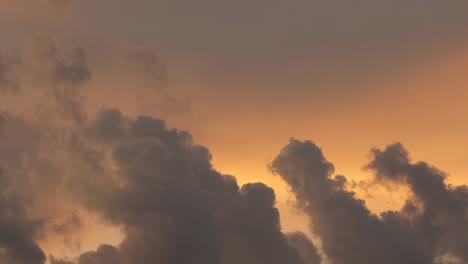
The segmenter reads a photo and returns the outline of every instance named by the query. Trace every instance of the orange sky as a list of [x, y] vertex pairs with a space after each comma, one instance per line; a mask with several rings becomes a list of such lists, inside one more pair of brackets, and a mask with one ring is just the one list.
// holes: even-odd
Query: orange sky
[[[119, 84], [104, 79], [102, 85], [114, 90], [113, 96], [103, 89], [101, 94], [92, 93], [92, 101], [104, 101], [107, 106], [117, 105], [133, 114], [145, 113], [160, 116], [167, 120], [170, 126], [186, 129], [192, 133], [196, 142], [207, 146], [212, 152], [214, 165], [219, 171], [236, 176], [240, 184], [259, 181], [263, 182], [275, 189], [282, 220], [283, 228], [287, 231], [302, 230], [307, 232], [307, 220], [292, 208], [290, 203], [293, 197], [289, 194], [285, 185], [278, 177], [271, 175], [267, 168], [268, 164], [290, 137], [313, 140], [322, 147], [327, 158], [335, 165], [337, 174], [342, 174], [355, 181], [369, 179], [371, 175], [362, 169], [368, 160], [367, 156], [371, 147], [381, 147], [400, 140], [409, 150], [414, 160], [423, 160], [435, 165], [449, 173], [449, 181], [454, 184], [468, 184], [466, 176], [468, 172], [467, 157], [464, 146], [468, 145], [468, 126], [463, 120], [468, 112], [468, 108], [465, 102], [468, 97], [466, 78], [464, 72], [468, 67], [468, 53], [464, 50], [457, 50], [451, 53], [426, 61], [414, 68], [405, 76], [380, 84], [386, 92], [370, 93], [360, 98], [342, 99], [324, 104], [313, 105], [308, 103], [308, 98], [288, 98], [280, 103], [266, 99], [259, 106], [258, 101], [251, 102], [244, 98], [227, 98], [219, 97], [215, 100], [209, 97], [192, 98], [191, 112], [186, 114], [163, 113], [145, 106], [145, 96], [125, 97], [125, 87], [120, 90]], [[366, 200], [369, 207], [376, 213], [386, 210], [399, 208], [406, 194], [398, 192], [390, 192], [380, 189], [370, 197], [356, 188], [359, 196]]]
[[[297, 21], [287, 14], [282, 18], [291, 22], [277, 25], [273, 15], [282, 13], [279, 7], [252, 15], [265, 23], [254, 24], [249, 12], [242, 20], [248, 26], [232, 22], [228, 11], [221, 9], [210, 10], [211, 2], [190, 12], [163, 1], [147, 2], [139, 0], [140, 6], [121, 0], [116, 5], [106, 9], [107, 0], [95, 4], [83, 0], [68, 18], [48, 20], [55, 15], [53, 9], [44, 7], [45, 2], [0, 0], [1, 30], [15, 27], [9, 39], [4, 33], [0, 38], [8, 48], [20, 46], [38, 32], [53, 35], [65, 45], [77, 42], [89, 47], [95, 73], [92, 81], [84, 90], [89, 108], [94, 111], [104, 106], [117, 106], [131, 115], [148, 114], [165, 119], [170, 126], [190, 131], [196, 141], [212, 150], [214, 167], [222, 173], [235, 175], [240, 184], [261, 181], [275, 189], [284, 229], [288, 231], [308, 229], [306, 220], [294, 212], [289, 203], [291, 197], [282, 181], [268, 172], [267, 165], [291, 137], [310, 139], [322, 147], [326, 156], [336, 167], [336, 172], [356, 181], [368, 179], [368, 173], [362, 170], [370, 149], [398, 141], [405, 145], [415, 160], [424, 160], [449, 173], [451, 184], [468, 184], [468, 156], [464, 147], [468, 145], [468, 103], [468, 78], [468, 47], [465, 42], [465, 28], [453, 26], [461, 24], [463, 16], [448, 19], [451, 9], [435, 18], [438, 24], [434, 27], [426, 21], [426, 13], [419, 14], [421, 25], [402, 12], [402, 25], [385, 20], [391, 14], [376, 7], [360, 10], [350, 7], [336, 10], [333, 4], [322, 4], [325, 14], [338, 18], [333, 23], [317, 14], [308, 20], [307, 14], [291, 7], [291, 11], [298, 16]], [[170, 74], [162, 93], [147, 90], [148, 83], [126, 69], [108, 68], [119, 63], [114, 57], [120, 47], [132, 41], [137, 43], [152, 41], [160, 44], [161, 54], [169, 63]], [[356, 190], [374, 212], [399, 207], [403, 194], [382, 192], [370, 197]], [[115, 229], [102, 231], [102, 226], [94, 226], [89, 219], [92, 236], [88, 236], [81, 250], [93, 249], [101, 242], [114, 242], [119, 236]], [[181, 109], [161, 108], [161, 98], [166, 92], [189, 107]], [[174, 12], [174, 18], [160, 14], [154, 18], [140, 8], [146, 4], [159, 10]], [[69, 254], [49, 241], [45, 247], [55, 254]], [[404, 29], [406, 25], [414, 26], [414, 41]], [[377, 29], [367, 22], [381, 14]], [[222, 21], [223, 28], [216, 27], [212, 21]], [[15, 107], [11, 101], [5, 99], [3, 103]], [[101, 19], [99, 11], [110, 15]], [[427, 14], [435, 4], [431, 1]], [[411, 6], [405, 9], [411, 16]]]

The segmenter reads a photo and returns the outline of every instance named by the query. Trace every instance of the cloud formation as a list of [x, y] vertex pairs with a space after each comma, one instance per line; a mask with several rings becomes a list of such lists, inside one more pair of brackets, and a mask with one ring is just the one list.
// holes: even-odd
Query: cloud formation
[[[296, 197], [297, 205], [310, 219], [311, 231], [320, 241], [320, 251], [304, 233], [283, 234], [273, 189], [261, 183], [251, 183], [239, 187], [234, 176], [224, 175], [212, 168], [210, 150], [194, 143], [189, 132], [167, 128], [163, 120], [144, 115], [129, 117], [116, 108], [105, 108], [89, 119], [83, 119], [71, 128], [57, 123], [46, 123], [45, 127], [34, 121], [3, 113], [0, 158], [2, 168], [0, 230], [4, 235], [0, 241], [0, 259], [9, 264], [45, 264], [46, 253], [40, 247], [38, 242], [52, 232], [69, 239], [75, 231], [85, 227], [78, 215], [64, 211], [60, 203], [82, 209], [98, 216], [109, 225], [120, 227], [123, 232], [123, 241], [117, 245], [102, 245], [97, 249], [70, 259], [48, 258], [52, 264], [74, 264], [185, 263], [189, 262], [233, 264], [239, 263], [254, 264], [268, 263], [317, 264], [326, 259], [334, 264], [373, 263], [443, 263], [467, 263], [465, 230], [467, 226], [468, 187], [447, 185], [444, 173], [424, 162], [411, 163], [408, 152], [400, 143], [390, 145], [383, 150], [373, 148], [367, 169], [374, 171], [377, 182], [389, 182], [410, 187], [412, 193], [401, 210], [374, 214], [347, 187], [347, 179], [340, 175], [333, 176], [335, 166], [326, 160], [321, 149], [312, 142], [292, 139], [269, 166], [271, 170], [282, 177]], [[89, 74], [70, 74], [51, 70], [44, 75], [50, 83], [80, 84]], [[78, 88], [71, 95], [71, 100], [81, 96]], [[54, 214], [44, 209], [50, 207], [60, 212]], [[62, 65], [46, 55], [44, 60], [53, 62]], [[64, 115], [66, 119], [74, 119], [74, 115]], [[59, 196], [63, 201], [53, 202]]]
[[468, 237], [464, 234], [468, 233], [468, 186], [451, 186], [446, 181], [446, 174], [425, 162], [418, 162], [414, 163], [410, 162], [409, 154], [400, 143], [387, 146], [384, 150], [376, 149], [372, 149], [373, 160], [369, 163], [368, 168], [374, 171], [379, 179], [408, 185], [412, 192], [413, 196], [408, 200], [404, 209], [410, 214], [415, 225], [424, 231], [423, 234], [426, 241], [432, 244], [433, 249], [446, 254], [451, 254], [461, 258], [464, 262], [468, 262]]
[[[274, 207], [275, 201], [274, 190], [260, 183], [250, 184], [239, 187], [234, 177], [221, 174], [213, 169], [210, 161], [212, 156], [206, 148], [193, 144], [189, 133], [172, 129], [167, 129], [163, 121], [146, 116], [141, 116], [135, 119], [127, 118], [116, 109], [108, 109], [101, 112], [89, 125], [85, 132], [93, 142], [104, 144], [117, 169], [117, 173], [113, 179], [103, 177], [86, 180], [80, 179], [83, 189], [75, 189], [78, 198], [89, 209], [100, 214], [111, 223], [122, 226], [125, 234], [123, 241], [115, 250], [103, 245], [98, 251], [86, 253], [78, 258], [77, 263], [89, 263], [91, 258], [99, 259], [98, 263], [151, 263], [155, 262], [172, 263], [198, 262], [203, 263], [278, 263], [317, 263], [316, 249], [305, 236], [295, 235], [290, 239], [281, 232], [278, 210]], [[107, 255], [103, 257], [104, 249]], [[308, 258], [307, 262], [302, 256]]]
[[[412, 162], [406, 149], [399, 143], [371, 151], [371, 160], [366, 168], [374, 172], [376, 182], [408, 186], [411, 192], [403, 208], [377, 215], [369, 210], [365, 203], [349, 190], [346, 177], [334, 174], [334, 166], [313, 142], [291, 139], [269, 167], [287, 183], [296, 198], [297, 206], [310, 219], [311, 233], [319, 240], [317, 245], [302, 232], [285, 233], [282, 229], [274, 190], [262, 183], [238, 184], [234, 176], [225, 175], [213, 168], [209, 149], [194, 143], [190, 132], [169, 128], [163, 120], [144, 114], [130, 115], [121, 109], [104, 107], [98, 102], [96, 113], [88, 109], [81, 89], [98, 74], [93, 72], [88, 49], [80, 45], [61, 45], [52, 38], [42, 35], [30, 42], [29, 49], [18, 57], [0, 54], [0, 95], [15, 94], [19, 98], [35, 91], [33, 104], [44, 104], [33, 111], [46, 112], [45, 117], [37, 118], [36, 113], [23, 115], [2, 107], [0, 117], [0, 264], [137, 264], [156, 263], [179, 264], [191, 263], [222, 264], [358, 264], [366, 263], [439, 264], [468, 263], [468, 186], [450, 186], [443, 172], [424, 162]], [[206, 60], [215, 65], [206, 74], [224, 79], [223, 72], [236, 75], [243, 70], [249, 77], [264, 74], [275, 81], [270, 67], [289, 68], [286, 61], [299, 59], [309, 75], [334, 79], [351, 79], [360, 74], [367, 80], [376, 68], [385, 73], [389, 64], [402, 65], [407, 62], [405, 55], [438, 52], [452, 45], [444, 39], [455, 39], [456, 44], [466, 42], [464, 3], [442, 3], [438, 1], [425, 1], [424, 5], [399, 1], [389, 4], [377, 4], [369, 0], [362, 1], [363, 8], [356, 8], [356, 4], [316, 3], [312, 1], [245, 1], [226, 3], [204, 0], [188, 7], [177, 1], [98, 1], [46, 0], [61, 14], [74, 4], [78, 15], [68, 18], [77, 27], [64, 34], [80, 35], [83, 28], [92, 24], [94, 30], [84, 29], [93, 36], [105, 33], [121, 37], [133, 32], [135, 39], [146, 40], [149, 35], [157, 35], [168, 50], [201, 64]], [[151, 109], [187, 111], [187, 105], [162, 87], [168, 77], [167, 64], [157, 49], [152, 46], [128, 45], [121, 55], [139, 78], [149, 80]], [[41, 246], [52, 236], [58, 236], [65, 245], [80, 245], [78, 233], [87, 227], [81, 215], [83, 211], [122, 231], [123, 240], [112, 245], [104, 244], [88, 252], [64, 259], [53, 256]], [[121, 15], [133, 12], [148, 20], [124, 19]], [[104, 22], [100, 8], [112, 14]], [[112, 68], [108, 73], [119, 81], [115, 73], [123, 73]], [[21, 4], [12, 4], [14, 10], [22, 10]], [[268, 92], [275, 93], [275, 87], [267, 85]]]
[[[414, 196], [409, 198], [404, 207], [399, 211], [388, 211], [378, 215], [373, 214], [366, 206], [364, 201], [356, 198], [355, 194], [346, 188], [347, 179], [340, 175], [333, 176], [334, 166], [326, 160], [321, 150], [313, 142], [291, 139], [271, 164], [272, 171], [282, 177], [289, 185], [297, 200], [297, 206], [309, 216], [313, 232], [320, 237], [325, 254], [334, 264], [347, 263], [435, 263], [446, 256], [452, 256], [452, 260], [447, 260], [439, 263], [466, 263], [466, 235], [466, 212], [468, 204], [467, 186], [450, 187], [446, 184], [444, 174], [424, 162], [413, 164], [409, 162], [407, 151], [399, 144], [390, 145], [384, 150], [372, 149], [372, 160], [367, 167], [376, 172], [376, 177], [398, 183], [407, 182], [410, 186]], [[461, 262], [449, 262], [456, 258], [461, 259]]]
[[[273, 189], [261, 183], [251, 183], [239, 187], [234, 177], [216, 172], [211, 163], [211, 153], [204, 147], [193, 143], [191, 133], [167, 128], [163, 120], [144, 115], [129, 117], [116, 108], [108, 108], [100, 111], [90, 119], [84, 119], [71, 128], [53, 123], [41, 126], [35, 122], [4, 113], [2, 117], [2, 126], [0, 158], [2, 168], [0, 230], [4, 235], [0, 241], [1, 259], [7, 264], [45, 264], [46, 254], [39, 246], [40, 238], [54, 232], [65, 237], [84, 227], [78, 215], [60, 211], [60, 216], [49, 212], [37, 213], [49, 206], [62, 210], [59, 204], [50, 201], [59, 196], [67, 205], [86, 210], [98, 216], [109, 224], [123, 229], [123, 241], [117, 245], [102, 245], [97, 249], [67, 260], [50, 256], [49, 261], [54, 264], [75, 264], [182, 263], [190, 262], [234, 264], [239, 263], [255, 264], [268, 263], [315, 264], [322, 263], [324, 258], [335, 264], [372, 263], [467, 263], [465, 231], [467, 226], [468, 187], [447, 185], [444, 173], [424, 162], [412, 163], [406, 149], [399, 143], [371, 151], [371, 160], [366, 168], [375, 172], [376, 182], [389, 182], [410, 187], [412, 193], [401, 210], [374, 214], [347, 187], [347, 179], [340, 175], [333, 176], [335, 166], [326, 160], [321, 149], [312, 142], [292, 139], [269, 166], [271, 170], [282, 177], [296, 196], [297, 206], [310, 218], [311, 232], [320, 239], [320, 252], [308, 237], [301, 233], [284, 234], [282, 230]], [[66, 83], [74, 83], [75, 78], [65, 78]]]
[[27, 201], [24, 200], [22, 193], [15, 189], [12, 183], [16, 179], [11, 179], [4, 171], [0, 169], [0, 262], [10, 264], [25, 264], [29, 263], [34, 264], [44, 263], [46, 257], [43, 251], [41, 250], [36, 241], [39, 231], [43, 223], [40, 219], [36, 219], [29, 217], [26, 208]]
[[63, 207], [81, 208], [99, 216], [110, 225], [121, 227], [124, 234], [124, 240], [117, 246], [102, 245], [95, 251], [85, 253], [74, 259], [64, 260], [49, 256], [50, 263], [106, 264], [151, 263], [185, 263], [193, 261], [203, 263], [248, 264], [269, 263], [314, 264], [320, 262], [316, 247], [305, 235], [298, 233], [287, 235], [282, 232], [273, 189], [261, 183], [251, 183], [240, 187], [233, 176], [219, 174], [211, 165], [211, 155], [205, 147], [194, 144], [188, 132], [167, 128], [164, 121], [147, 116], [127, 117], [117, 109], [103, 109], [92, 119], [81, 122], [72, 127], [49, 123], [44, 127], [34, 122], [5, 113], [1, 139], [0, 164], [11, 177], [2, 177], [0, 231], [4, 234], [0, 240], [1, 260], [8, 264], [45, 264], [46, 253], [39, 246], [40, 240], [54, 233], [71, 240], [74, 231], [84, 227], [79, 215], [67, 212]]

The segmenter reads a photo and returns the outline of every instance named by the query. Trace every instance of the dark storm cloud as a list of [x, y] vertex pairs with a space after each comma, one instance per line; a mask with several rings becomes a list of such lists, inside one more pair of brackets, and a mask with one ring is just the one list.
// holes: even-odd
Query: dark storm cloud
[[[89, 125], [88, 134], [93, 141], [103, 141], [118, 169], [117, 179], [102, 181], [93, 177], [89, 182], [81, 182], [83, 189], [75, 188], [77, 198], [91, 210], [100, 214], [110, 222], [124, 227], [125, 239], [115, 250], [109, 247], [101, 247], [98, 251], [86, 253], [77, 259], [77, 263], [147, 263], [221, 263], [230, 264], [289, 263], [294, 264], [317, 263], [316, 250], [312, 243], [304, 237], [296, 235], [289, 237], [281, 232], [279, 213], [275, 206], [275, 195], [273, 190], [261, 183], [247, 184], [239, 188], [234, 177], [220, 174], [212, 168], [210, 153], [205, 147], [193, 144], [190, 133], [166, 128], [164, 121], [145, 116], [141, 116], [135, 119], [126, 118], [116, 109], [102, 111]], [[108, 257], [102, 257], [105, 249]], [[104, 142], [104, 138], [112, 139]]]
[[299, 207], [309, 215], [313, 231], [322, 240], [324, 252], [333, 263], [456, 263], [467, 263], [468, 234], [468, 188], [464, 186], [451, 186], [447, 184], [445, 174], [424, 162], [411, 163], [407, 150], [399, 143], [389, 145], [385, 150], [373, 149], [371, 153], [372, 159], [367, 168], [376, 171], [377, 181], [390, 181], [400, 184], [406, 183], [412, 192], [405, 205], [400, 211], [387, 211], [378, 216], [371, 213], [363, 201], [356, 198], [354, 193], [346, 190], [346, 178], [340, 175], [332, 177], [334, 166], [326, 160], [321, 150], [312, 142], [292, 139], [271, 164], [271, 169], [287, 182], [296, 196]]

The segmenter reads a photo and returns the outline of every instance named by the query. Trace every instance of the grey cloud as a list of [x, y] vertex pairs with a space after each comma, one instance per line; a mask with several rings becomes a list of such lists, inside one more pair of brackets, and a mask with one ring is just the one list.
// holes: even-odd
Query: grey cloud
[[79, 92], [79, 88], [91, 79], [92, 75], [88, 64], [87, 53], [85, 49], [79, 46], [67, 52], [60, 51], [55, 41], [47, 36], [39, 36], [32, 42], [32, 51], [39, 77], [50, 90], [53, 97], [62, 113], [76, 121], [81, 122], [84, 120], [85, 116], [82, 104], [83, 99]]
[[292, 245], [296, 248], [303, 259], [304, 260], [304, 264], [317, 264], [321, 263], [321, 257], [318, 252], [315, 246], [305, 234], [300, 232], [296, 232], [294, 233], [288, 234], [288, 239]]
[[96, 118], [89, 123], [85, 129], [85, 133], [88, 137], [97, 142], [107, 142], [112, 141], [119, 140], [123, 139], [127, 132], [128, 126], [128, 122], [122, 114], [118, 109], [104, 109], [97, 114]]
[[292, 138], [290, 143], [283, 148], [281, 152], [274, 160], [271, 165], [272, 171], [280, 175], [289, 185], [296, 196], [299, 206], [310, 218], [313, 232], [321, 239], [324, 252], [333, 264], [372, 263], [431, 263], [435, 256], [433, 245], [423, 237], [424, 230], [421, 230], [402, 214], [398, 212], [390, 211], [378, 216], [370, 212], [363, 201], [356, 198], [354, 193], [346, 190], [346, 178], [342, 176], [332, 177], [333, 171], [333, 165], [326, 160], [321, 150], [311, 141], [301, 141]]
[[[316, 255], [316, 249], [310, 241], [306, 242], [304, 237], [292, 241], [281, 230], [278, 211], [275, 207], [275, 195], [273, 190], [261, 183], [249, 184], [239, 187], [234, 177], [220, 174], [212, 168], [210, 153], [205, 147], [193, 144], [190, 133], [166, 128], [164, 121], [145, 116], [141, 116], [135, 119], [126, 118], [117, 109], [102, 111], [96, 119], [91, 121], [87, 133], [94, 141], [109, 137], [114, 140], [103, 141], [117, 168], [118, 173], [116, 181], [108, 180], [101, 181], [91, 178], [84, 189], [75, 188], [78, 197], [84, 205], [114, 224], [122, 226], [125, 234], [125, 240], [114, 250], [106, 246], [109, 258], [114, 258], [115, 262], [101, 258], [103, 248], [95, 252], [86, 253], [77, 259], [77, 263], [86, 263], [85, 259], [100, 259], [95, 263], [185, 263], [190, 262], [235, 264], [284, 263], [299, 264], [312, 262], [301, 258]], [[303, 251], [312, 250], [309, 254]]]
[[39, 63], [43, 63], [45, 72], [48, 78], [53, 84], [70, 86], [75, 89], [78, 86], [89, 80], [91, 76], [90, 70], [88, 66], [86, 51], [83, 47], [78, 46], [67, 52], [60, 51], [55, 40], [47, 36], [42, 35], [35, 38], [32, 44], [32, 48], [35, 55], [39, 61]]
[[391, 177], [396, 180], [404, 177], [403, 173], [405, 169], [409, 162], [409, 154], [406, 149], [404, 149], [401, 143], [396, 143], [391, 145], [390, 145], [383, 151], [376, 149], [371, 149], [371, 157], [372, 161], [364, 168], [375, 170], [377, 178], [384, 178]]
[[119, 263], [117, 256], [117, 249], [114, 247], [110, 245], [102, 245], [94, 252], [89, 252], [85, 253], [79, 257], [78, 262], [78, 264], [100, 264], [115, 263]]
[[113, 246], [109, 245], [100, 245], [96, 251], [88, 252], [84, 253], [80, 256], [74, 261], [70, 261], [57, 259], [51, 255], [50, 260], [51, 264], [107, 264], [111, 263], [113, 264], [120, 263], [118, 257], [117, 253], [117, 249]]
[[35, 240], [43, 223], [40, 219], [34, 219], [29, 217], [26, 210], [26, 206], [27, 202], [22, 195], [12, 185], [13, 179], [9, 178], [5, 171], [0, 170], [0, 262], [10, 264], [43, 264], [46, 258], [44, 252], [40, 249]]
[[59, 193], [59, 188], [63, 172], [54, 159], [45, 152], [44, 146], [55, 148], [57, 145], [48, 146], [54, 143], [48, 138], [47, 131], [43, 130], [34, 123], [6, 113], [0, 113], [3, 121], [3, 128], [0, 137], [0, 166], [2, 170], [0, 185], [0, 262], [7, 264], [43, 264], [47, 257], [37, 243], [37, 239], [47, 237], [52, 232], [60, 233], [64, 236], [70, 228], [79, 228], [79, 219], [75, 215], [63, 222], [59, 222], [62, 211], [57, 211], [54, 201]]
[[373, 160], [369, 163], [368, 168], [375, 171], [376, 175], [382, 179], [394, 182], [405, 182], [410, 188], [414, 196], [412, 198], [416, 204], [420, 204], [420, 207], [414, 207], [415, 221], [424, 229], [427, 236], [427, 240], [433, 241], [440, 251], [446, 254], [452, 254], [462, 259], [463, 261], [468, 262], [468, 237], [465, 235], [468, 231], [468, 220], [466, 212], [468, 212], [468, 186], [452, 186], [446, 183], [446, 174], [425, 162], [412, 163], [408, 157], [408, 153], [400, 143], [391, 145], [387, 146], [384, 150], [376, 149], [372, 151]]
[[[279, 212], [275, 207], [275, 195], [272, 189], [259, 182], [239, 187], [234, 177], [221, 174], [212, 168], [210, 152], [204, 146], [196, 145], [188, 132], [167, 128], [164, 121], [147, 116], [127, 117], [117, 109], [104, 109], [76, 131], [65, 130], [49, 139], [35, 125], [10, 115], [3, 114], [4, 126], [1, 140], [0, 161], [10, 176], [2, 177], [1, 186], [7, 186], [2, 195], [17, 189], [14, 196], [2, 196], [0, 206], [15, 211], [15, 223], [22, 223], [19, 230], [0, 242], [4, 253], [1, 257], [8, 263], [25, 247], [22, 263], [44, 263], [44, 254], [34, 240], [50, 224], [60, 233], [66, 234], [69, 227], [80, 228], [80, 220], [72, 216], [60, 225], [53, 225], [55, 220], [34, 218], [24, 213], [26, 208], [35, 204], [27, 204], [61, 185], [61, 197], [69, 199], [101, 217], [110, 224], [122, 227], [125, 236], [123, 242], [115, 246], [103, 245], [95, 251], [85, 253], [70, 262], [49, 257], [52, 264], [75, 263], [79, 264], [178, 263], [194, 262], [231, 264], [244, 263], [312, 264], [321, 263], [322, 259], [313, 243], [302, 233], [284, 234], [281, 230]], [[311, 142], [292, 139], [270, 165], [271, 170], [283, 178], [296, 196], [298, 207], [309, 216], [313, 233], [320, 238], [323, 252], [332, 264], [377, 263], [458, 263], [466, 262], [466, 233], [468, 224], [466, 219], [468, 188], [464, 186], [449, 186], [445, 174], [424, 162], [412, 163], [406, 150], [399, 143], [391, 145], [384, 150], [372, 149], [370, 163], [365, 167], [374, 171], [378, 180], [407, 184], [413, 193], [401, 210], [374, 215], [347, 187], [348, 183], [346, 177], [334, 174], [334, 165], [327, 161], [321, 149]], [[41, 146], [46, 143], [67, 152], [67, 163], [48, 161], [49, 156], [41, 156]], [[13, 230], [0, 214], [0, 230]], [[41, 177], [32, 178], [29, 172], [34, 169]], [[109, 170], [106, 164], [110, 160], [113, 168]], [[30, 189], [32, 182], [36, 189]]]

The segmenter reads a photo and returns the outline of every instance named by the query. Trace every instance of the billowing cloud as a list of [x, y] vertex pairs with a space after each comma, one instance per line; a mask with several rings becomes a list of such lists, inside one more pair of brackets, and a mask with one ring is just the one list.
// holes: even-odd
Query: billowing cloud
[[[250, 184], [239, 187], [234, 177], [220, 174], [212, 168], [210, 152], [205, 148], [194, 144], [189, 133], [172, 129], [167, 129], [163, 121], [146, 116], [141, 116], [135, 119], [125, 117], [117, 109], [108, 109], [100, 113], [85, 130], [92, 142], [101, 142], [117, 168], [113, 179], [96, 180], [96, 178], [80, 179], [83, 189], [75, 188], [77, 199], [92, 211], [101, 215], [110, 222], [123, 227], [125, 235], [123, 242], [113, 251], [108, 247], [101, 247], [98, 251], [86, 253], [77, 259], [78, 263], [92, 263], [90, 259], [99, 259], [98, 263], [125, 263], [150, 263], [154, 262], [175, 263], [200, 262], [207, 263], [298, 263], [309, 263], [317, 259], [305, 261], [302, 256], [309, 258], [317, 252], [312, 243], [303, 236], [293, 235], [290, 242], [287, 235], [281, 233], [278, 210], [274, 207], [275, 201], [274, 190], [260, 183]], [[104, 250], [108, 251], [107, 257], [101, 257]]]
[[15, 178], [7, 174], [8, 172], [0, 168], [0, 262], [4, 263], [19, 264], [39, 264], [44, 263], [46, 257], [44, 253], [37, 244], [36, 240], [42, 227], [43, 223], [41, 219], [36, 219], [28, 215], [27, 208], [28, 201], [23, 196], [20, 189], [15, 188]]
[[466, 186], [453, 188], [444, 183], [445, 176], [439, 171], [423, 162], [411, 164], [406, 150], [399, 144], [391, 145], [383, 151], [376, 149], [372, 151], [373, 158], [368, 167], [376, 171], [377, 177], [400, 182], [406, 179], [414, 195], [400, 211], [387, 211], [378, 216], [369, 211], [364, 201], [356, 198], [354, 193], [346, 189], [346, 177], [339, 175], [333, 176], [334, 166], [326, 160], [321, 150], [312, 142], [292, 139], [271, 164], [272, 171], [280, 175], [289, 185], [297, 200], [297, 204], [310, 218], [312, 230], [322, 241], [323, 250], [332, 263], [433, 263], [442, 256], [450, 255], [459, 257], [466, 262], [466, 235], [466, 210], [468, 203]]
[[288, 263], [295, 264], [320, 263], [316, 248], [306, 236], [299, 234], [286, 235], [282, 232], [273, 189], [261, 183], [246, 184], [240, 187], [233, 176], [219, 174], [211, 165], [211, 155], [205, 147], [193, 144], [191, 135], [187, 132], [167, 128], [164, 121], [147, 116], [127, 117], [116, 109], [105, 109], [73, 130], [66, 126], [42, 127], [35, 123], [4, 113], [4, 125], [1, 140], [0, 162], [10, 176], [2, 182], [2, 193], [0, 221], [2, 260], [8, 264], [44, 264], [46, 253], [39, 246], [39, 241], [53, 233], [63, 237], [67, 241], [73, 237], [73, 232], [84, 227], [79, 216], [63, 209], [68, 206], [87, 209], [91, 213], [98, 215], [110, 225], [121, 227], [124, 234], [124, 240], [117, 246], [102, 245], [95, 251], [85, 253], [73, 260], [61, 260], [50, 256], [51, 263], [106, 264], [151, 263], [155, 262], [174, 263], [200, 262], [233, 264], [238, 263]]
[[[175, 82], [181, 86], [194, 83], [194, 87], [209, 86], [198, 94], [203, 114], [216, 116], [218, 111], [236, 108], [257, 95], [260, 99], [251, 103], [257, 111], [265, 98], [282, 99], [267, 105], [283, 105], [294, 96], [305, 98], [317, 89], [346, 96], [356, 94], [356, 79], [370, 84], [369, 79], [402, 71], [423, 57], [440, 54], [467, 41], [465, 2], [443, 3], [435, 0], [410, 2], [399, 0], [389, 4], [366, 0], [353, 4], [309, 1], [240, 1], [229, 3], [207, 0], [190, 3], [186, 1], [106, 0], [100, 1], [48, 0], [38, 1], [24, 0], [14, 4], [0, 3], [0, 27], [9, 29], [8, 44], [17, 48], [20, 37], [44, 26], [46, 33], [34, 39], [26, 50], [19, 49], [20, 56], [0, 55], [0, 95], [7, 101], [18, 99], [0, 110], [0, 263], [11, 264], [139, 264], [154, 263], [174, 264], [191, 263], [222, 264], [349, 264], [376, 263], [429, 264], [468, 263], [468, 187], [448, 185], [445, 173], [424, 162], [412, 162], [407, 151], [399, 143], [371, 151], [371, 160], [366, 168], [375, 173], [375, 182], [407, 186], [411, 192], [402, 209], [375, 214], [349, 189], [347, 177], [334, 174], [334, 166], [313, 142], [291, 139], [269, 167], [287, 183], [296, 199], [296, 206], [309, 217], [313, 240], [301, 232], [285, 233], [282, 228], [274, 190], [263, 183], [238, 184], [235, 176], [225, 175], [215, 169], [208, 148], [194, 143], [190, 132], [167, 128], [166, 121], [121, 107], [108, 108], [109, 101], [101, 102], [96, 97], [116, 98], [113, 85], [130, 83], [128, 95], [142, 94], [135, 104], [149, 104], [150, 112], [156, 109], [163, 113], [188, 112], [187, 102], [168, 89], [168, 60], [174, 59], [180, 73], [191, 72]], [[110, 227], [122, 230], [122, 240], [81, 251], [81, 232], [88, 227], [84, 215], [89, 215]], [[44, 246], [53, 237], [74, 252], [68, 258], [54, 257]], [[102, 72], [110, 79], [98, 83], [88, 95], [93, 104], [90, 108], [82, 88]], [[49, 7], [62, 14], [74, 5], [73, 15], [60, 22], [45, 19]], [[305, 82], [299, 86], [315, 89], [283, 88], [291, 80]], [[110, 56], [123, 57], [125, 65], [117, 63], [106, 61]], [[122, 51], [106, 44], [121, 43], [123, 38], [127, 44]], [[7, 107], [14, 104], [25, 110], [19, 114]], [[47, 36], [48, 32], [58, 33], [57, 40]], [[80, 38], [87, 45], [75, 45]], [[218, 95], [229, 99], [218, 101]], [[277, 119], [288, 117], [284, 112]], [[198, 125], [205, 129], [203, 119]], [[209, 107], [215, 101], [217, 109]], [[298, 102], [293, 108], [303, 108]]]
[[451, 186], [446, 181], [446, 174], [425, 162], [411, 163], [407, 150], [406, 151], [401, 144], [397, 143], [389, 146], [383, 150], [377, 149], [372, 149], [373, 160], [369, 163], [368, 168], [376, 172], [378, 179], [407, 184], [413, 193], [413, 198], [407, 201], [407, 207], [418, 226], [424, 230], [425, 240], [433, 242], [436, 249], [445, 254], [450, 254], [460, 257], [464, 262], [468, 262], [468, 237], [464, 234], [468, 233], [468, 186]]

